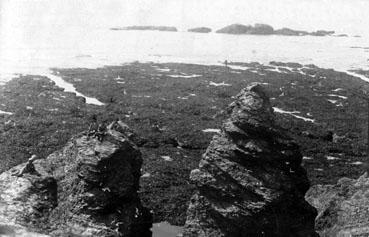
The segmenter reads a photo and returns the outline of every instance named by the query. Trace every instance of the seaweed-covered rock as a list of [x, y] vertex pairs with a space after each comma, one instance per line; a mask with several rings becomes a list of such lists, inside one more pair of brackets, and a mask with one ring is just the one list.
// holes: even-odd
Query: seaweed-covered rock
[[149, 211], [141, 205], [138, 195], [140, 172], [142, 161], [141, 154], [136, 145], [129, 140], [130, 130], [119, 122], [108, 127], [105, 135], [100, 139], [82, 134], [72, 138], [62, 150], [54, 153], [45, 159], [34, 161], [35, 172], [25, 174], [21, 177], [14, 176], [13, 173], [21, 168], [23, 164], [0, 175], [0, 192], [1, 196], [0, 215], [0, 224], [10, 224], [20, 226], [20, 228], [29, 229], [55, 236], [151, 236], [152, 217]]
[[369, 236], [369, 177], [366, 173], [357, 179], [342, 178], [334, 185], [315, 185], [307, 192], [306, 197], [310, 204], [316, 207], [319, 213], [316, 219], [316, 229], [322, 237], [333, 237], [356, 236]]
[[261, 86], [254, 84], [243, 90], [236, 96], [236, 100], [229, 106], [230, 118], [223, 123], [221, 135], [215, 135], [207, 150], [200, 161], [199, 168], [191, 172], [191, 180], [195, 183], [197, 190], [191, 199], [187, 214], [183, 237], [208, 236], [230, 236], [234, 237], [241, 236], [302, 236], [318, 236], [314, 230], [315, 209], [305, 201], [304, 196], [310, 185], [304, 169], [300, 166], [302, 158], [297, 144], [290, 138], [275, 124], [273, 110], [266, 95]]

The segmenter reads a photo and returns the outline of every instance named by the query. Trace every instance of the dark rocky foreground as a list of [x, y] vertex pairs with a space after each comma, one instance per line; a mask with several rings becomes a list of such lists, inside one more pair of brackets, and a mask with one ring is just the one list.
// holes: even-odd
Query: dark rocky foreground
[[0, 234], [7, 234], [12, 236], [18, 233], [27, 233], [23, 236], [33, 236], [28, 230], [44, 233], [53, 236], [144, 236], [151, 236], [152, 217], [150, 211], [141, 205], [138, 195], [140, 172], [142, 161], [141, 154], [137, 147], [127, 138], [130, 134], [125, 125], [120, 122], [111, 125], [102, 142], [93, 137], [84, 135], [78, 135], [69, 141], [63, 149], [52, 154], [45, 159], [41, 159], [34, 162], [34, 169], [20, 177], [16, 175], [25, 164], [21, 164], [0, 175]]
[[[261, 82], [270, 98], [271, 106], [290, 113], [275, 112], [276, 123], [300, 145], [304, 167], [312, 184], [335, 184], [337, 180], [344, 176], [356, 179], [365, 171], [367, 132], [367, 101], [358, 93], [361, 88], [365, 90], [368, 83], [345, 73], [309, 65], [275, 62], [269, 64], [232, 62], [228, 67], [173, 63], [160, 64], [156, 63], [132, 63], [119, 66], [108, 66], [95, 69], [78, 68], [70, 69], [54, 69], [55, 74], [74, 85], [79, 92], [104, 102], [106, 106], [97, 106], [88, 104], [81, 98], [72, 93], [65, 92], [46, 77], [33, 75], [20, 76], [0, 87], [0, 110], [12, 112], [12, 115], [0, 114], [0, 151], [2, 155], [0, 161], [1, 173], [25, 161], [34, 153], [43, 158], [56, 151], [62, 149], [73, 136], [88, 129], [92, 116], [96, 115], [99, 122], [109, 123], [118, 118], [126, 123], [139, 135], [131, 140], [136, 142], [142, 153], [143, 163], [139, 194], [143, 205], [154, 211], [154, 222], [166, 221], [176, 225], [184, 225], [189, 201], [195, 187], [189, 180], [190, 171], [198, 167], [199, 161], [217, 130], [228, 116], [226, 112], [227, 105], [233, 101], [235, 95], [252, 82]], [[300, 117], [311, 119], [306, 121]]]
[[297, 236], [306, 237], [318, 236], [314, 230], [314, 221], [317, 211], [305, 201], [304, 194], [309, 188], [309, 182], [306, 175], [306, 171], [301, 167], [302, 156], [296, 143], [283, 132], [275, 123], [275, 116], [268, 98], [260, 85], [252, 85], [237, 95], [235, 100], [228, 108], [230, 116], [223, 124], [221, 135], [215, 135], [206, 152], [201, 159], [199, 167], [191, 172], [191, 180], [196, 184], [196, 192], [192, 197], [187, 214], [187, 218], [183, 237], [227, 236], [231, 237], [244, 236]]

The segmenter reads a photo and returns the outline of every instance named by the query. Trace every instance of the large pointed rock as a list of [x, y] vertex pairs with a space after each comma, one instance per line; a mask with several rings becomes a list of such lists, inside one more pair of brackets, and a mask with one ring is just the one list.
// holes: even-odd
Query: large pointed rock
[[29, 229], [54, 236], [151, 236], [150, 230], [152, 222], [151, 213], [141, 205], [138, 195], [140, 172], [142, 161], [141, 154], [137, 147], [128, 139], [127, 128], [122, 128], [121, 122], [109, 127], [102, 141], [82, 134], [72, 138], [62, 150], [51, 154], [48, 158], [35, 161], [35, 172], [25, 174], [21, 177], [11, 175], [21, 168], [23, 164], [0, 175], [0, 232], [2, 224], [12, 225], [12, 229], [23, 230]]
[[224, 122], [221, 134], [214, 137], [200, 162], [199, 167], [191, 172], [191, 179], [197, 187], [197, 191], [191, 199], [187, 215], [187, 219], [183, 236], [188, 237], [199, 236], [203, 237], [220, 236], [228, 237], [247, 236], [259, 236], [302, 237], [317, 236], [314, 230], [314, 219], [317, 211], [305, 201], [304, 196], [310, 185], [304, 169], [300, 166], [302, 158], [297, 144], [290, 138], [275, 124], [273, 110], [265, 93], [260, 85], [251, 85], [239, 93], [229, 107], [230, 118]]

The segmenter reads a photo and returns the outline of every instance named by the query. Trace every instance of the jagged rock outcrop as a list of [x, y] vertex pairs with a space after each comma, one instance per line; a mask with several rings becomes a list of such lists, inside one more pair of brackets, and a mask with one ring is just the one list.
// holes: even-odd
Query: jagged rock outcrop
[[343, 178], [338, 181], [336, 185], [318, 185], [314, 186], [307, 192], [306, 197], [310, 204], [316, 207], [318, 211], [318, 215], [316, 219], [316, 228], [321, 237], [335, 237], [358, 236], [369, 236], [369, 177], [366, 173], [357, 179]]
[[140, 170], [142, 163], [141, 153], [136, 146], [128, 139], [130, 130], [117, 121], [114, 125], [110, 125], [102, 141], [82, 134], [72, 138], [62, 150], [54, 153], [45, 159], [41, 159], [34, 162], [35, 172], [25, 174], [21, 177], [12, 175], [21, 168], [23, 164], [1, 174], [0, 179], [0, 234], [2, 225], [11, 225], [14, 230], [30, 230], [47, 234], [54, 236], [151, 236], [151, 229], [152, 220], [150, 212], [141, 205], [137, 192], [139, 187]]
[[192, 171], [190, 177], [198, 189], [191, 199], [187, 214], [183, 237], [204, 237], [221, 236], [225, 237], [254, 236], [306, 237], [311, 236], [317, 236], [314, 230], [314, 221], [317, 211], [305, 201], [304, 196], [310, 185], [304, 169], [300, 166], [302, 158], [297, 144], [292, 140], [275, 124], [273, 110], [265, 93], [260, 85], [251, 85], [236, 96], [236, 100], [229, 107], [230, 118], [223, 123], [221, 134], [215, 135], [199, 164], [199, 168]]

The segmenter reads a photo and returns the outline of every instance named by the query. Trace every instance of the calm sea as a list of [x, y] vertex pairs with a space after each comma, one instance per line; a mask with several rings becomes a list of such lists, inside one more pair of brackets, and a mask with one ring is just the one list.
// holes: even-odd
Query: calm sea
[[150, 61], [157, 62], [180, 62], [202, 64], [208, 65], [221, 63], [225, 60], [243, 62], [257, 61], [263, 63], [267, 63], [271, 61], [296, 62], [304, 64], [313, 64], [325, 68], [333, 68], [337, 70], [344, 71], [351, 69], [369, 69], [369, 37], [321, 37], [305, 36], [301, 37], [285, 36], [232, 35], [211, 33], [207, 34], [182, 32], [128, 31], [112, 31], [108, 29], [96, 28], [88, 29], [64, 27], [66, 28], [45, 29], [31, 28], [27, 31], [15, 29], [11, 29], [0, 37], [0, 81], [7, 81], [17, 73], [28, 74], [45, 74], [50, 67], [87, 67], [92, 68], [107, 65], [115, 65], [135, 61], [146, 62]]

